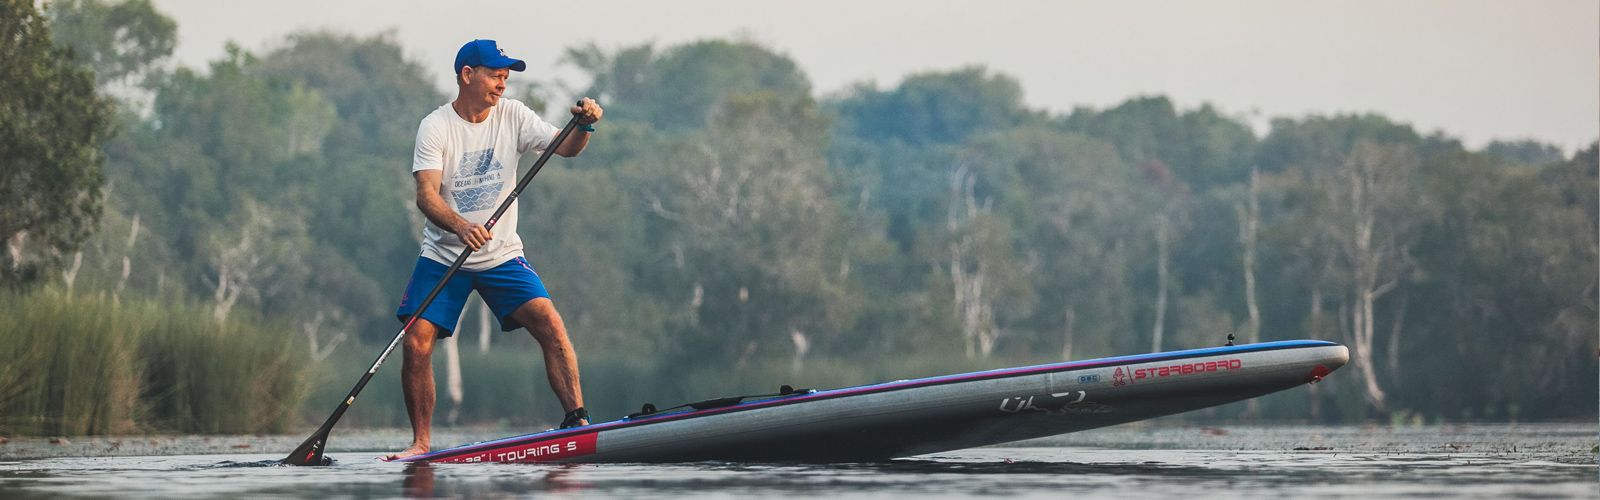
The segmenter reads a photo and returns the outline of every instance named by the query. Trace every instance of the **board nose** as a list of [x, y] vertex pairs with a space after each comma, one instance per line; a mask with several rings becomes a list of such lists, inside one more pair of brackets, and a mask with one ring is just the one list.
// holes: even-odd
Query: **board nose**
[[1305, 378], [1304, 383], [1313, 383], [1320, 382], [1326, 375], [1348, 363], [1349, 359], [1349, 349], [1341, 344], [1317, 348], [1319, 352], [1319, 358]]
[[1325, 363], [1330, 371], [1335, 370], [1347, 364], [1350, 358], [1349, 350], [1346, 346], [1340, 345], [1330, 346], [1329, 350], [1331, 351]]

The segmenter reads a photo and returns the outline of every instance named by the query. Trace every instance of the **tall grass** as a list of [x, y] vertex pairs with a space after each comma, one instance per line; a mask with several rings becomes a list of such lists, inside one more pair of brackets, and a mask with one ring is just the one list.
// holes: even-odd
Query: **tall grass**
[[16, 434], [76, 435], [158, 431], [214, 433], [270, 432], [283, 430], [291, 424], [304, 388], [300, 358], [289, 356], [293, 333], [254, 325], [241, 318], [220, 325], [199, 307], [133, 300], [118, 302], [103, 296], [78, 296], [55, 291], [5, 292], [0, 296], [0, 370], [0, 432]]

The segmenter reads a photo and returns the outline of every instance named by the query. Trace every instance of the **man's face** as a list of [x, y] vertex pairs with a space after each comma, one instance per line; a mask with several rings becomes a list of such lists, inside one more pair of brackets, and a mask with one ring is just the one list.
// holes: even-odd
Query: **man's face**
[[476, 67], [464, 67], [458, 75], [461, 97], [465, 99], [478, 102], [491, 107], [497, 104], [506, 87], [506, 82], [511, 72], [509, 68], [494, 69], [478, 66]]

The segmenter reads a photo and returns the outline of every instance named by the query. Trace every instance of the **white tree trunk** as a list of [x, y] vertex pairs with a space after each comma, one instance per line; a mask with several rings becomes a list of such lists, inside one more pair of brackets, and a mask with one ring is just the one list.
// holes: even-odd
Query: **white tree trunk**
[[1364, 379], [1365, 398], [1374, 409], [1380, 412], [1385, 411], [1385, 394], [1380, 385], [1375, 372], [1373, 347], [1375, 334], [1373, 309], [1377, 299], [1383, 292], [1379, 290], [1378, 277], [1379, 256], [1373, 245], [1373, 233], [1377, 222], [1376, 210], [1372, 198], [1374, 184], [1373, 173], [1365, 161], [1356, 159], [1349, 177], [1350, 185], [1349, 198], [1353, 224], [1351, 235], [1352, 249], [1354, 306], [1351, 311], [1352, 355], [1354, 363]]
[[441, 340], [446, 359], [446, 391], [450, 404], [450, 409], [447, 415], [446, 421], [448, 425], [456, 425], [459, 421], [464, 395], [459, 348], [456, 336], [452, 336]]
[[125, 287], [131, 275], [131, 260], [132, 250], [136, 243], [141, 231], [141, 219], [139, 213], [134, 213], [131, 223], [128, 239], [125, 245], [124, 254], [122, 261], [122, 271], [118, 283], [115, 288], [113, 294], [114, 300], [119, 299], [122, 291]]
[[1075, 335], [1075, 327], [1076, 313], [1074, 307], [1069, 306], [1064, 307], [1063, 328], [1063, 338], [1061, 354], [1061, 360], [1066, 361], [1072, 360], [1074, 339]]
[[1258, 169], [1252, 168], [1246, 208], [1240, 210], [1241, 226], [1242, 266], [1248, 317], [1248, 323], [1244, 338], [1251, 343], [1260, 342], [1260, 313], [1257, 300], [1255, 269], [1257, 238], [1260, 217], [1259, 198], [1259, 186], [1260, 174]]
[[1165, 317], [1168, 298], [1168, 286], [1169, 274], [1168, 263], [1170, 251], [1169, 221], [1167, 213], [1163, 213], [1157, 221], [1157, 292], [1155, 316], [1153, 327], [1151, 352], [1161, 352], [1163, 342]]
[[1401, 380], [1400, 373], [1400, 362], [1399, 358], [1400, 344], [1408, 303], [1407, 297], [1403, 295], [1399, 298], [1394, 310], [1394, 317], [1391, 324], [1390, 333], [1386, 350], [1388, 370], [1392, 382], [1391, 387]]
[[263, 257], [257, 254], [254, 242], [255, 231], [251, 226], [253, 222], [242, 229], [239, 243], [230, 247], [221, 249], [214, 260], [217, 271], [217, 277], [213, 284], [213, 317], [219, 323], [224, 322], [233, 307], [245, 293], [254, 291], [251, 279], [254, 274], [261, 270]]
[[321, 361], [327, 358], [339, 344], [346, 340], [347, 334], [341, 330], [325, 346], [321, 345], [321, 327], [326, 317], [324, 311], [318, 311], [312, 320], [302, 323], [303, 332], [307, 336], [310, 356], [313, 361]]
[[63, 277], [66, 290], [70, 292], [73, 288], [76, 276], [81, 268], [82, 260], [82, 251], [74, 252], [73, 262], [71, 266], [63, 270]]
[[12, 267], [11, 272], [21, 268], [25, 252], [28, 233], [25, 230], [16, 232], [9, 237], [7, 241], [7, 249]]
[[223, 323], [241, 294], [242, 287], [233, 284], [233, 270], [230, 264], [221, 263], [218, 269], [218, 276], [215, 283], [213, 297], [214, 301], [213, 308], [213, 319], [219, 323]]
[[478, 346], [480, 353], [489, 353], [493, 334], [496, 328], [495, 320], [491, 311], [486, 302], [480, 300], [476, 302], [479, 329], [478, 342]]
[[[1320, 286], [1313, 286], [1310, 302], [1310, 311], [1313, 339], [1320, 338], [1320, 333], [1323, 329], [1323, 293]], [[1320, 384], [1311, 384], [1308, 395], [1309, 403], [1308, 414], [1312, 423], [1320, 422], [1321, 414], [1321, 405]]]
[[[998, 329], [994, 324], [992, 299], [986, 296], [986, 265], [981, 255], [975, 255], [977, 243], [971, 231], [975, 218], [984, 211], [975, 200], [975, 180], [965, 167], [957, 167], [951, 177], [951, 207], [947, 219], [947, 229], [952, 239], [948, 247], [950, 257], [949, 270], [952, 282], [955, 305], [959, 314], [967, 357], [989, 357], [998, 338]], [[968, 264], [975, 259], [976, 265]]]
[[1323, 307], [1323, 290], [1319, 287], [1314, 287], [1311, 293], [1310, 304], [1310, 316], [1313, 330], [1312, 330], [1312, 339], [1320, 339], [1324, 328], [1323, 321], [1324, 312]]
[[810, 348], [810, 344], [808, 336], [797, 329], [791, 329], [790, 336], [795, 349], [791, 367], [791, 374], [795, 376], [799, 376], [803, 368], [803, 360]]

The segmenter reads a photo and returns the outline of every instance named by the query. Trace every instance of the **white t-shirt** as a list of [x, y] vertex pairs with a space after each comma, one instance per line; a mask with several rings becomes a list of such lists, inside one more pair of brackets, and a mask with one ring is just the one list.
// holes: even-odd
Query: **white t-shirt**
[[[544, 121], [535, 112], [519, 101], [502, 97], [484, 122], [471, 123], [459, 116], [448, 102], [421, 120], [416, 141], [412, 171], [442, 170], [440, 194], [449, 207], [471, 223], [484, 224], [516, 185], [518, 162], [522, 154], [530, 151], [541, 152], [554, 140], [560, 129]], [[490, 269], [522, 254], [523, 245], [516, 231], [517, 209], [514, 203], [490, 231], [494, 234], [492, 240], [468, 257], [462, 267], [474, 271]], [[428, 221], [423, 228], [421, 256], [449, 265], [466, 249], [457, 235]]]

